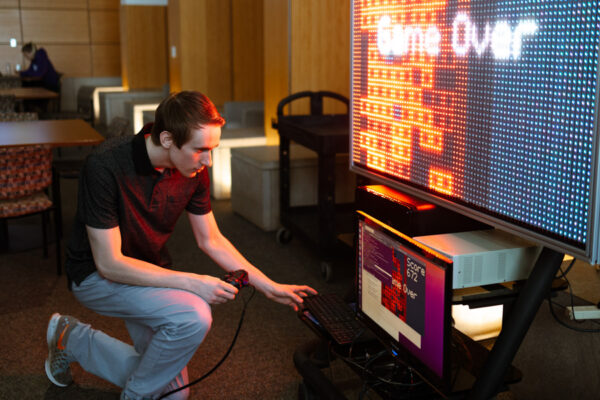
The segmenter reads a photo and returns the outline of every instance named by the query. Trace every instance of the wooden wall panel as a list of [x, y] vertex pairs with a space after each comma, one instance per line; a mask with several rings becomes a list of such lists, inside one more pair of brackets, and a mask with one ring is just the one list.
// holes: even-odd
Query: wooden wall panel
[[91, 42], [95, 44], [104, 43], [120, 43], [120, 29], [119, 25], [120, 23], [118, 10], [91, 10], [90, 15]]
[[[350, 4], [349, 0], [292, 0], [291, 20], [291, 93], [307, 90], [330, 90], [348, 96], [350, 92]], [[332, 102], [325, 105], [325, 112], [345, 112], [345, 107]], [[300, 111], [294, 108], [294, 112]]]
[[0, 9], [0, 44], [8, 44], [10, 38], [16, 38], [19, 44], [21, 42], [21, 29], [20, 24], [19, 9]]
[[[9, 62], [13, 68], [18, 63], [23, 69], [28, 66], [21, 54], [20, 49], [25, 42], [32, 41], [48, 50], [51, 59], [59, 71], [68, 76], [120, 76], [120, 22], [119, 18], [120, 0], [0, 0], [0, 72], [4, 72], [4, 66]], [[8, 46], [9, 38], [17, 38], [18, 47], [12, 49]]]
[[180, 0], [176, 24], [180, 27], [177, 34], [179, 38], [178, 57], [180, 61], [180, 90], [197, 90], [202, 92], [209, 96], [208, 89], [208, 64], [206, 60], [206, 54], [208, 50], [208, 40], [206, 39], [208, 28], [206, 10], [206, 1], [188, 0]]
[[231, 47], [232, 39], [231, 34], [232, 30], [231, 21], [231, 2], [220, 0], [208, 0], [206, 11], [207, 24], [206, 39], [207, 42], [206, 61], [208, 68], [208, 79], [206, 93], [216, 105], [221, 105], [233, 98], [232, 87], [232, 51]]
[[23, 36], [23, 41], [43, 42], [48, 43], [90, 43], [88, 18], [87, 11], [83, 10], [22, 10]]
[[166, 33], [166, 6], [122, 6], [120, 9], [121, 55], [122, 75], [123, 85], [131, 89], [153, 89], [160, 88], [167, 83], [167, 62]]
[[118, 10], [120, 6], [120, 0], [88, 0], [89, 2], [89, 6], [90, 10], [105, 9], [107, 9]]
[[277, 131], [271, 127], [271, 119], [276, 117], [276, 110], [278, 102], [289, 94], [289, 82], [288, 43], [289, 38], [288, 31], [288, 2], [277, 0], [264, 0], [264, 96], [265, 118], [265, 130], [269, 144], [277, 143], [278, 139]]
[[92, 66], [93, 76], [98, 77], [102, 77], [121, 76], [120, 44], [104, 44], [94, 45], [91, 46], [92, 52]]
[[3, 8], [19, 8], [19, 0], [0, 0], [0, 7]]
[[263, 2], [254, 0], [232, 0], [232, 37], [233, 97], [233, 101], [262, 101], [264, 96], [264, 73], [263, 13]]
[[89, 45], [65, 45], [38, 43], [39, 47], [45, 48], [56, 70], [65, 76], [78, 77], [92, 76], [92, 69], [90, 49]]
[[197, 90], [207, 95], [218, 106], [233, 99], [232, 91], [231, 20], [231, 2], [220, 0], [180, 0], [175, 2], [169, 1], [170, 25], [177, 30], [171, 33], [169, 46], [177, 46], [177, 58], [170, 60], [170, 68], [178, 68], [178, 71], [171, 71], [171, 89], [192, 90]]
[[51, 9], [87, 9], [88, 5], [88, 0], [20, 0], [21, 8], [25, 9], [26, 8]]

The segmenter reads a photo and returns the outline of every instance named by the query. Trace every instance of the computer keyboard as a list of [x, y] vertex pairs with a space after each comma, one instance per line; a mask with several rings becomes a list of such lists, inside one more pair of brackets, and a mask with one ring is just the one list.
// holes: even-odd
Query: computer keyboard
[[342, 345], [351, 343], [357, 339], [365, 329], [356, 318], [354, 310], [336, 294], [321, 294], [304, 298], [304, 303], [305, 307], [318, 322], [331, 336], [337, 343]]

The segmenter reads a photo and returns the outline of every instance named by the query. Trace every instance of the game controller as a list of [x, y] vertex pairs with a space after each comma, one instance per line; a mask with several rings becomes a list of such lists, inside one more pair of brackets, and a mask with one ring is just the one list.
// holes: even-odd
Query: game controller
[[248, 279], [248, 275], [246, 271], [242, 269], [231, 272], [228, 273], [221, 279], [237, 288], [238, 290], [248, 285], [249, 283]]

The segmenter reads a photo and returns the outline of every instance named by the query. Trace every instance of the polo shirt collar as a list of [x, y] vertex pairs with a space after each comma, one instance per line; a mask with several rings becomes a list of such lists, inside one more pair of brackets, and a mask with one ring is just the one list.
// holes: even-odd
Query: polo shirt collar
[[153, 123], [147, 123], [142, 129], [134, 138], [132, 144], [133, 161], [137, 175], [144, 175], [159, 174], [150, 161], [146, 146], [145, 140], [152, 130]]

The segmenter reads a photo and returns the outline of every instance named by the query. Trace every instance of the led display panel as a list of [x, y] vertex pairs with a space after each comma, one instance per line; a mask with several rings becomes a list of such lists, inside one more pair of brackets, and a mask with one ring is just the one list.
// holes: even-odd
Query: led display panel
[[600, 25], [600, 1], [540, 0], [477, 1], [457, 0], [434, 1], [354, 0], [352, 15], [351, 169], [492, 224], [515, 232], [554, 248], [593, 262], [598, 262], [597, 184], [598, 78]]

